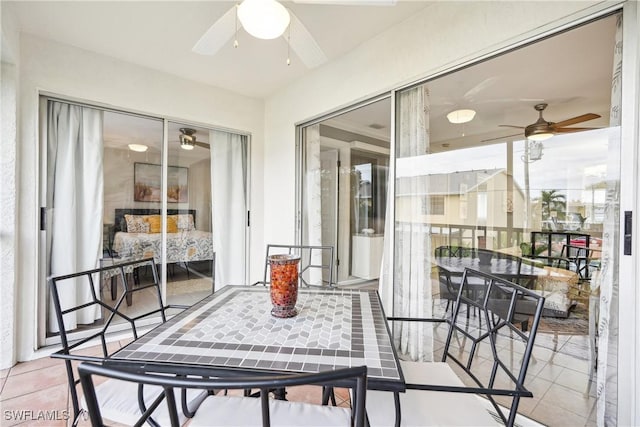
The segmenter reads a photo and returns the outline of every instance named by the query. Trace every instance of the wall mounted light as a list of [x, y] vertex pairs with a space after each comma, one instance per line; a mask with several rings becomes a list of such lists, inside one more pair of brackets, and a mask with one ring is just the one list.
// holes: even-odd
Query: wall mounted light
[[146, 152], [148, 148], [148, 146], [143, 144], [128, 144], [128, 148], [133, 151], [140, 152]]
[[476, 111], [469, 109], [462, 109], [458, 110], [455, 110], [446, 115], [450, 123], [457, 124], [466, 123], [471, 121], [475, 117]]

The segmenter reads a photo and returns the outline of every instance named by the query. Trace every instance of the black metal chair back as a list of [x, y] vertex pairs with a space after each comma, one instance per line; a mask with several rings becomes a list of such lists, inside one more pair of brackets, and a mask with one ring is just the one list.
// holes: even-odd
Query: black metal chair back
[[[501, 278], [470, 269], [465, 269], [457, 300], [451, 320], [443, 355], [443, 361], [453, 361], [467, 374], [469, 379], [477, 386], [474, 392], [487, 397], [504, 423], [509, 426], [513, 425], [521, 397], [532, 397], [532, 393], [525, 388], [525, 380], [545, 299], [540, 295], [519, 285]], [[469, 322], [468, 317], [461, 314], [461, 304], [475, 308], [483, 320], [479, 326], [474, 322]], [[496, 401], [494, 396], [503, 396], [512, 399], [506, 415]], [[476, 360], [483, 346], [485, 350], [482, 355], [490, 355], [492, 364], [490, 369]], [[483, 290], [474, 285], [474, 292], [465, 292], [469, 284], [483, 279], [486, 284]], [[528, 333], [522, 327], [523, 317], [528, 318]], [[501, 349], [506, 343], [508, 350]]]
[[[110, 354], [107, 344], [107, 334], [111, 332], [130, 333], [134, 340], [138, 338], [143, 321], [148, 324], [148, 320], [158, 316], [161, 322], [166, 322], [166, 308], [187, 308], [179, 306], [163, 306], [158, 276], [153, 258], [132, 261], [50, 278], [49, 283], [53, 306], [57, 321], [62, 348], [50, 357], [64, 359], [67, 373], [75, 422], [81, 413], [76, 386], [80, 383], [75, 374], [72, 361], [91, 361], [100, 362]], [[91, 329], [87, 329], [88, 334], [74, 340], [72, 334], [79, 331], [74, 322], [64, 322], [81, 310], [99, 306], [103, 314], [101, 324], [90, 325]], [[134, 293], [151, 291], [157, 302], [144, 312], [134, 316], [126, 314], [123, 309], [127, 299], [131, 299]], [[102, 298], [101, 294], [103, 286], [103, 273], [116, 270], [123, 287], [121, 296], [111, 305], [104, 302], [107, 298]], [[90, 300], [70, 306], [62, 306], [60, 293], [63, 288], [68, 286], [83, 287], [89, 290]], [[153, 274], [153, 282], [133, 287], [126, 279], [125, 269], [132, 266], [137, 268], [150, 266]], [[77, 353], [79, 349], [85, 347], [90, 344], [100, 344], [102, 356], [89, 356]], [[116, 324], [117, 319], [122, 320]]]
[[[367, 381], [367, 366], [355, 367], [316, 373], [294, 374], [271, 376], [255, 376], [212, 378], [173, 376], [165, 374], [161, 375], [152, 373], [128, 370], [113, 363], [112, 366], [83, 362], [78, 367], [79, 374], [85, 397], [92, 426], [104, 426], [95, 390], [94, 377], [105, 377], [150, 386], [160, 386], [163, 390], [140, 418], [135, 425], [140, 426], [147, 422], [151, 413], [162, 404], [167, 405], [172, 427], [178, 427], [178, 407], [175, 400], [174, 389], [226, 390], [260, 389], [262, 426], [268, 427], [270, 423], [269, 396], [267, 390], [271, 389], [313, 384], [324, 385], [335, 385], [352, 388], [354, 392], [354, 399], [352, 403], [352, 426], [361, 427], [365, 426], [365, 405]], [[216, 396], [211, 396], [207, 399], [216, 398]], [[255, 425], [260, 425], [257, 419]]]

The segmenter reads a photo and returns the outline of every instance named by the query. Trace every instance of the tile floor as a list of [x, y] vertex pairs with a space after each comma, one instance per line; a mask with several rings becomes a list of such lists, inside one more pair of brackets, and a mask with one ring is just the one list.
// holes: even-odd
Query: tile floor
[[[595, 380], [589, 359], [590, 345], [589, 336], [539, 332], [536, 342], [536, 348], [529, 370], [527, 384], [535, 396], [530, 399], [522, 399], [519, 408], [520, 413], [543, 424], [551, 426], [595, 426]], [[67, 418], [72, 412], [64, 366], [62, 361], [45, 357], [33, 361], [20, 363], [11, 368], [0, 371], [0, 426], [60, 426], [71, 425]], [[314, 387], [307, 388], [289, 391], [289, 399], [316, 402], [320, 399], [320, 392]], [[434, 334], [437, 349], [444, 341], [444, 328], [435, 326]], [[344, 405], [347, 395], [339, 395], [339, 402]], [[112, 345], [122, 345], [117, 342]]]

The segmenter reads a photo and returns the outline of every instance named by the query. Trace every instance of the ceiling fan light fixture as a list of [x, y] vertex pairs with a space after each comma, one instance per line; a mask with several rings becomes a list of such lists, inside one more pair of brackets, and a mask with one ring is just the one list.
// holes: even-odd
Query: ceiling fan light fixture
[[128, 148], [132, 151], [139, 152], [146, 152], [148, 148], [148, 146], [143, 144], [128, 144]]
[[466, 123], [471, 121], [475, 118], [476, 111], [469, 109], [462, 109], [456, 110], [451, 112], [447, 114], [447, 118], [450, 123], [457, 124]]
[[281, 36], [289, 25], [290, 19], [289, 13], [285, 7], [276, 0], [244, 0], [238, 7], [237, 12], [238, 18], [245, 30], [251, 35], [257, 38], [264, 39], [274, 39]]
[[185, 141], [181, 141], [181, 148], [187, 150], [193, 150], [194, 148], [194, 144], [193, 142]]
[[526, 137], [530, 140], [537, 141], [543, 141], [548, 139], [554, 136], [554, 134], [548, 131], [544, 130], [530, 134]]
[[193, 150], [195, 146], [196, 142], [195, 130], [190, 128], [180, 128], [181, 133], [179, 137], [181, 148], [187, 150]]

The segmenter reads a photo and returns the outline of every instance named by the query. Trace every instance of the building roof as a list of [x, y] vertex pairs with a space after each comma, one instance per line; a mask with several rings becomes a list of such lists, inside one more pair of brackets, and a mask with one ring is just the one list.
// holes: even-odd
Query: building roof
[[[487, 183], [500, 175], [506, 175], [506, 169], [502, 168], [493, 169], [461, 171], [439, 174], [423, 175], [415, 177], [403, 177], [398, 179], [396, 187], [396, 195], [400, 196], [417, 195], [458, 195], [467, 193], [478, 192], [478, 187]], [[514, 189], [521, 193], [523, 192], [514, 180]]]

